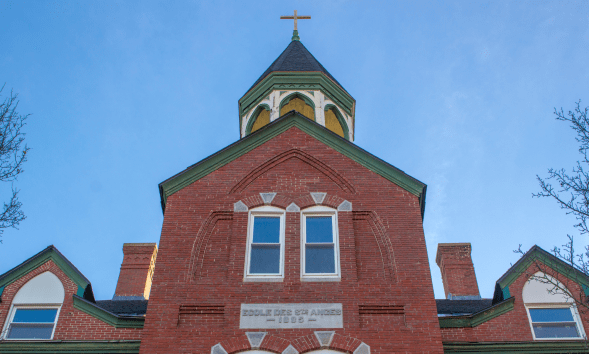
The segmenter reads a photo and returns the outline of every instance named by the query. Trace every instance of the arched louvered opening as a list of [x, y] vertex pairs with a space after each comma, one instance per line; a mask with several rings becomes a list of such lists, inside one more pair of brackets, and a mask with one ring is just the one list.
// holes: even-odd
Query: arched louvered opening
[[280, 108], [280, 116], [282, 116], [290, 111], [294, 110], [298, 112], [304, 116], [315, 121], [314, 106], [313, 102], [309, 98], [302, 94], [298, 93], [293, 93], [285, 98], [281, 103]]

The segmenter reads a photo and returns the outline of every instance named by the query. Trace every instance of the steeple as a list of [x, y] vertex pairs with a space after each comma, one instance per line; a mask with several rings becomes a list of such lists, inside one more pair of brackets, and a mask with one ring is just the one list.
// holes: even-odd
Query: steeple
[[350, 141], [354, 141], [354, 130], [355, 100], [307, 49], [300, 40], [296, 26], [296, 20], [304, 17], [297, 16], [295, 10], [295, 16], [290, 18], [295, 20], [295, 27], [292, 40], [287, 47], [259, 78], [239, 101], [240, 129], [240, 136], [244, 137], [254, 132], [292, 110], [296, 111], [344, 138]]

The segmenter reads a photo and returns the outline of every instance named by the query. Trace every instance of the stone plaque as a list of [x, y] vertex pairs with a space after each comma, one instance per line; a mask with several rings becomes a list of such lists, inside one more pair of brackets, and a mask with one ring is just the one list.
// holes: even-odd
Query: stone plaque
[[307, 303], [300, 303], [296, 304], [242, 304], [240, 315], [240, 329], [269, 329], [292, 328], [343, 328], [343, 317], [342, 304], [329, 304], [321, 303], [317, 304]]

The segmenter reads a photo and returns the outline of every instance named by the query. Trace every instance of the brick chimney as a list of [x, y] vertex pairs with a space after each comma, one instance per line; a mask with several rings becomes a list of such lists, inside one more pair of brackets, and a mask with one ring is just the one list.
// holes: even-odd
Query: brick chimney
[[436, 261], [441, 271], [445, 294], [447, 299], [480, 299], [480, 295], [478, 287], [473, 263], [471, 257], [471, 243], [440, 243], [437, 250]]
[[156, 243], [125, 243], [123, 246], [124, 259], [121, 268], [115, 293], [113, 300], [132, 299], [148, 299], [149, 297], [158, 249]]

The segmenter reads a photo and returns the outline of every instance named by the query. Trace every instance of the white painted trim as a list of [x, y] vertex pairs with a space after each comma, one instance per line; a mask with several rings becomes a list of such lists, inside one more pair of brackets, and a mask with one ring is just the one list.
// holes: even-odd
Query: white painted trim
[[[2, 332], [0, 336], [0, 340], [20, 341], [51, 340], [53, 339], [59, 317], [62, 304], [23, 304], [22, 305], [16, 304], [12, 305], [8, 316], [3, 328]], [[9, 329], [15, 315], [18, 309], [57, 309], [56, 317], [53, 323], [53, 327], [50, 339], [45, 339], [23, 338], [21, 339], [7, 338]]]
[[[341, 280], [340, 253], [338, 223], [337, 210], [326, 206], [315, 206], [304, 209], [301, 213], [301, 270], [301, 282], [332, 282]], [[335, 273], [329, 274], [312, 273], [308, 274], [305, 271], [306, 260], [305, 256], [306, 250], [306, 216], [332, 216], [332, 225], [334, 244], [334, 251]]]
[[[276, 207], [266, 205], [249, 210], [248, 215], [248, 224], [247, 228], [248, 232], [247, 239], [244, 273], [244, 282], [280, 282], [284, 280], [285, 236], [285, 219], [286, 211]], [[253, 240], [253, 234], [254, 218], [257, 216], [280, 216], [280, 233], [279, 237], [280, 247], [280, 257], [279, 274], [249, 274], [250, 266], [251, 244]]]

